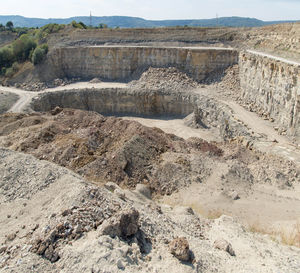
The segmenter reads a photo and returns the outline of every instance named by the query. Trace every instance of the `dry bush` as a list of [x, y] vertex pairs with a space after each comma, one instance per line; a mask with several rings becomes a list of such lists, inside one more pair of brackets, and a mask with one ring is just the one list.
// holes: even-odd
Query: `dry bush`
[[279, 243], [281, 243], [285, 245], [299, 247], [300, 249], [300, 220], [295, 224], [294, 224], [292, 228], [288, 230], [283, 228], [279, 230], [273, 229], [271, 229], [262, 225], [258, 222], [256, 222], [248, 226], [248, 229], [250, 232], [264, 234], [269, 235], [271, 239]]

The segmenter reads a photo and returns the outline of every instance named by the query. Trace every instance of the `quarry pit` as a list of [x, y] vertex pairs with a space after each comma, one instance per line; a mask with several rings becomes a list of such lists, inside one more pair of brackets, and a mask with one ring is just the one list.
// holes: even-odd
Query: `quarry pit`
[[[227, 68], [238, 65], [238, 75], [234, 76], [239, 85], [233, 96], [239, 97], [239, 104], [244, 104], [251, 112], [255, 112], [266, 120], [271, 120], [274, 126], [279, 133], [290, 137], [295, 145], [299, 144], [300, 126], [300, 96], [299, 92], [300, 64], [270, 55], [254, 51], [241, 51], [230, 48], [176, 47], [127, 46], [115, 45], [111, 46], [91, 46], [56, 48], [48, 56], [46, 64], [49, 73], [44, 73], [42, 68], [36, 73], [41, 73], [40, 78], [46, 81], [53, 80], [57, 78], [80, 78], [83, 82], [95, 78], [101, 79], [102, 85], [83, 84], [77, 85], [72, 90], [72, 84], [65, 88], [63, 86], [39, 92], [27, 92], [27, 101], [21, 104], [23, 108], [30, 108], [35, 111], [49, 111], [56, 106], [90, 110], [106, 115], [171, 118], [183, 118], [193, 113], [200, 127], [205, 128], [216, 127], [220, 128], [220, 136], [224, 139], [250, 135], [246, 127], [235, 120], [233, 116], [227, 101], [232, 99], [223, 95], [229, 90], [224, 90], [224, 94], [216, 95], [215, 89], [210, 83], [219, 83]], [[133, 87], [126, 83], [138, 79], [148, 68], [169, 68], [170, 66], [185, 74], [199, 85], [192, 88], [183, 86], [174, 88], [174, 86], [161, 86], [159, 81], [154, 84], [158, 86], [143, 86]], [[230, 85], [227, 89], [233, 89]], [[158, 79], [163, 82], [164, 78]]]
[[[252, 50], [244, 50], [226, 47], [99, 45], [57, 47], [50, 51], [45, 62], [30, 75], [21, 75], [20, 80], [35, 77], [41, 82], [49, 82], [59, 79], [79, 79], [81, 81], [42, 90], [28, 91], [13, 87], [0, 87], [0, 98], [13, 94], [0, 121], [0, 146], [23, 153], [31, 154], [42, 162], [46, 160], [67, 168], [97, 186], [103, 186], [108, 180], [118, 184], [116, 193], [122, 202], [129, 200], [143, 209], [144, 197], [133, 197], [131, 190], [141, 183], [149, 186], [153, 199], [150, 208], [154, 204], [162, 207], [162, 214], [175, 212], [177, 206], [190, 207], [197, 213], [213, 219], [225, 214], [234, 217], [249, 229], [259, 222], [259, 227], [271, 226], [276, 230], [291, 230], [300, 218], [300, 100], [300, 63]], [[6, 150], [2, 150], [3, 156], [11, 156]]]

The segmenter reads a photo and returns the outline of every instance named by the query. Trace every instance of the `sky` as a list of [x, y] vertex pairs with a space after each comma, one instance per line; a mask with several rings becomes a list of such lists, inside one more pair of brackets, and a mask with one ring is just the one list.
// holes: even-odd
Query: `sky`
[[90, 12], [95, 16], [109, 16], [116, 15], [140, 17], [147, 19], [159, 20], [170, 19], [203, 19], [232, 16], [251, 17], [267, 21], [278, 20], [300, 20], [300, 0], [0, 0], [0, 15], [21, 15], [26, 17], [49, 18], [66, 18], [74, 16], [89, 16]]

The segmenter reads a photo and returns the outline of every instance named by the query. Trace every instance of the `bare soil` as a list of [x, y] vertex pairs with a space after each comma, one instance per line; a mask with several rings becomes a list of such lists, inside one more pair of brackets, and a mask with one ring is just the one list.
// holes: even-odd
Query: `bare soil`
[[7, 111], [15, 104], [19, 97], [18, 96], [18, 95], [8, 92], [0, 91], [0, 114], [5, 113]]

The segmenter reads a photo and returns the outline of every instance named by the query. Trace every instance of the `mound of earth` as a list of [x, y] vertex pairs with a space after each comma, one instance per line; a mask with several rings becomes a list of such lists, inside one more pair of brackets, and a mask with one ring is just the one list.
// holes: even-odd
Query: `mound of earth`
[[[61, 113], [35, 114], [26, 115], [22, 114], [6, 114], [0, 117], [0, 126], [1, 144], [12, 149], [32, 154], [38, 158], [48, 160], [73, 170], [90, 180], [101, 183], [109, 180], [128, 187], [132, 187], [141, 182], [151, 185], [152, 190], [160, 194], [170, 193], [180, 186], [184, 186], [194, 180], [203, 180], [208, 174], [214, 157], [219, 157], [223, 152], [214, 145], [201, 140], [187, 142], [173, 135], [167, 134], [156, 128], [150, 128], [143, 126], [137, 122], [123, 120], [119, 118], [111, 117], [107, 118], [94, 112], [68, 109], [60, 109]], [[194, 164], [190, 163], [191, 158], [185, 159], [193, 151]]]
[[[215, 220], [207, 220], [199, 216], [190, 208], [158, 205], [137, 191], [123, 190], [111, 182], [102, 188], [88, 183], [78, 175], [66, 169], [43, 160], [38, 160], [32, 156], [0, 148], [0, 189], [1, 193], [0, 220], [0, 267], [1, 272], [146, 272], [274, 272], [297, 272], [300, 265], [300, 249], [279, 245], [267, 237], [248, 232], [231, 217], [223, 216]], [[10, 187], [13, 183], [13, 195]]]
[[111, 181], [128, 188], [134, 188], [139, 182], [149, 185], [152, 191], [158, 194], [169, 194], [193, 183], [201, 183], [206, 181], [214, 169], [222, 162], [226, 165], [219, 188], [225, 190], [237, 189], [248, 192], [254, 184], [265, 183], [278, 187], [291, 188], [299, 182], [300, 172], [298, 167], [291, 162], [279, 158], [275, 159], [280, 163], [274, 167], [274, 159], [256, 151], [245, 148], [235, 143], [210, 143], [198, 138], [190, 138], [185, 140], [174, 135], [165, 133], [160, 129], [146, 127], [137, 122], [114, 117], [105, 117], [97, 113], [79, 110], [57, 108], [50, 113], [18, 114], [7, 113], [0, 116], [0, 145], [15, 150], [31, 154], [38, 158], [50, 161], [74, 171], [91, 181], [101, 184]]
[[198, 83], [191, 78], [186, 74], [180, 71], [176, 67], [162, 68], [154, 68], [150, 67], [147, 71], [143, 72], [139, 79], [135, 81], [131, 81], [129, 84], [130, 87], [134, 89], [158, 90], [185, 91], [187, 90], [193, 89], [198, 87]]

